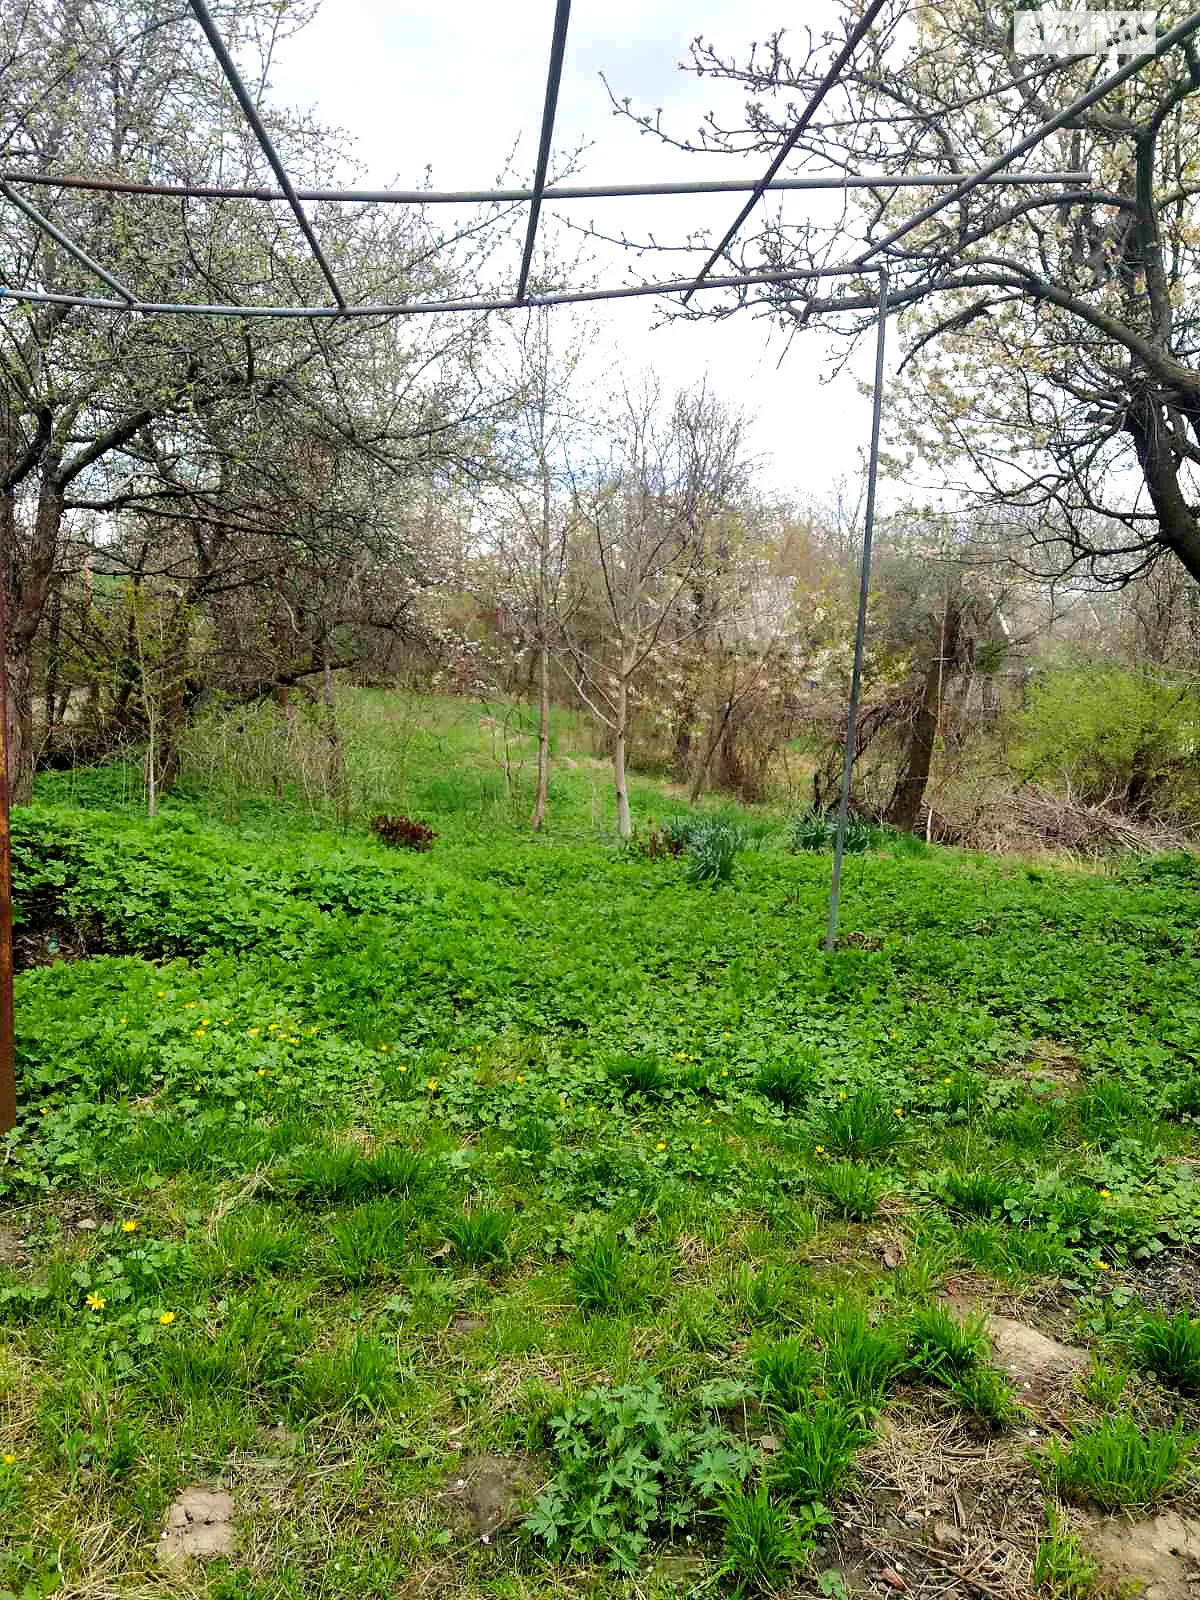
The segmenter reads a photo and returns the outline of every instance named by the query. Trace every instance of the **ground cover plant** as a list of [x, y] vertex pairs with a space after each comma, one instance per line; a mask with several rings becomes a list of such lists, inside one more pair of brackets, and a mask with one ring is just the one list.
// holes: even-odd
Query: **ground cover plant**
[[[1037, 1504], [1128, 1506], [1191, 1498], [1199, 1356], [1187, 1300], [1155, 1298], [1153, 1283], [1176, 1283], [1200, 1235], [1194, 1083], [1200, 1040], [1194, 879], [1175, 871], [1084, 874], [936, 849], [914, 855], [881, 837], [846, 863], [843, 944], [822, 952], [829, 858], [749, 818], [730, 866], [697, 872], [690, 849], [616, 850], [586, 767], [556, 772], [558, 820], [536, 841], [522, 831], [526, 796], [497, 797], [463, 728], [448, 769], [445, 738], [408, 750], [405, 785], [329, 826], [240, 794], [235, 822], [194, 782], [151, 823], [116, 800], [112, 774], [54, 776], [13, 823], [21, 951], [17, 1009], [21, 1124], [0, 1155], [0, 1595], [137, 1591], [161, 1582], [156, 1551], [180, 1491], [200, 1485], [232, 1496], [230, 1548], [185, 1580], [214, 1599], [432, 1592], [457, 1595], [748, 1593], [787, 1584], [835, 1596], [852, 1563], [839, 1510], [861, 1491], [866, 1457], [912, 1427], [1009, 1440]], [[994, 1365], [985, 1325], [939, 1296], [966, 1281], [977, 1302], [1028, 1293], [1094, 1350], [1057, 1441], [1029, 1443], [1027, 1403]], [[1054, 1593], [1081, 1594], [1089, 1567], [1066, 1522], [1044, 1522], [1023, 1547], [1024, 1574]], [[433, 852], [388, 848], [368, 827], [385, 810], [430, 819]], [[688, 841], [677, 798], [633, 795]]]

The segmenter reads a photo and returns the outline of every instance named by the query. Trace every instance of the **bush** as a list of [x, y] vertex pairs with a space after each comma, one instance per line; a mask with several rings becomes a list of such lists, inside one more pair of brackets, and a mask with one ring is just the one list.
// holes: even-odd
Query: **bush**
[[419, 820], [400, 815], [379, 814], [372, 817], [369, 824], [370, 830], [381, 842], [390, 847], [422, 851], [430, 850], [437, 835], [429, 825]]

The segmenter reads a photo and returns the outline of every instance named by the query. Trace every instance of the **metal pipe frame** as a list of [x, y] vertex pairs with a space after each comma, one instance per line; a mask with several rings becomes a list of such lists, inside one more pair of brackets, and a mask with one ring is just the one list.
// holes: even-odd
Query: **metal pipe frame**
[[1155, 48], [1135, 57], [1054, 116], [1045, 120], [1036, 130], [978, 172], [965, 178], [857, 257], [855, 264], [861, 267], [891, 247], [925, 222], [965, 196], [1007, 165], [1041, 144], [1044, 139], [1067, 124], [1176, 45], [1183, 42], [1200, 29], [1200, 12], [1194, 12], [1156, 41]]
[[267, 130], [207, 7], [204, 0], [190, 0], [191, 8], [206, 36], [245, 117], [271, 167], [314, 257], [339, 307], [346, 308], [343, 295]]
[[0, 181], [0, 193], [40, 230], [54, 240], [75, 260], [99, 278], [112, 289], [130, 306], [134, 304], [136, 297], [126, 286], [65, 233], [36, 207], [17, 192], [8, 181]]
[[825, 943], [825, 952], [833, 952], [836, 943], [842, 869], [847, 825], [867, 623], [881, 428], [887, 310], [889, 281], [885, 267], [878, 269], [877, 331], [872, 414], [858, 605], [845, 745]]
[[538, 154], [525, 241], [516, 294], [519, 303], [524, 303], [548, 170], [569, 21], [571, 0], [557, 0]]
[[735, 237], [743, 224], [766, 191], [766, 187], [775, 177], [815, 115], [825, 97], [838, 81], [844, 68], [865, 36], [886, 0], [872, 0], [866, 11], [857, 23], [809, 99], [791, 132], [775, 156], [762, 180], [755, 186], [750, 196], [720, 242], [710, 254], [691, 288], [682, 298], [685, 305]]
[[[763, 188], [763, 192], [823, 191], [941, 187], [948, 181], [945, 174], [896, 175], [863, 173], [840, 176], [803, 176], [773, 179], [766, 184], [754, 179], [701, 180], [625, 185], [547, 185], [542, 192], [542, 201], [558, 203], [580, 200], [741, 193]], [[274, 201], [287, 200], [284, 191], [267, 187], [157, 184], [82, 175], [53, 175], [20, 169], [0, 171], [0, 182], [150, 197]], [[365, 204], [456, 205], [529, 202], [534, 196], [531, 188], [451, 191], [381, 189], [295, 189], [299, 201]], [[1086, 171], [1038, 172], [1021, 170], [999, 176], [981, 177], [981, 183], [994, 186], [1077, 185], [1092, 183], [1092, 174]]]

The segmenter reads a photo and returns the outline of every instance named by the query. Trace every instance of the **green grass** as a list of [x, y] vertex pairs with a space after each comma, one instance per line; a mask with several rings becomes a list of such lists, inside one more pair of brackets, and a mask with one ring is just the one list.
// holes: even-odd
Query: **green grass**
[[[842, 949], [822, 950], [829, 855], [792, 849], [781, 814], [698, 808], [745, 838], [726, 881], [689, 882], [687, 855], [649, 858], [615, 847], [610, 789], [578, 718], [555, 716], [556, 766], [547, 833], [530, 838], [531, 742], [506, 707], [357, 692], [346, 697], [352, 795], [348, 822], [306, 798], [303, 729], [283, 748], [271, 710], [196, 731], [181, 792], [148, 824], [129, 771], [49, 775], [13, 826], [19, 925], [89, 953], [16, 979], [21, 1124], [0, 1165], [0, 1594], [161, 1586], [153, 1550], [178, 1487], [232, 1475], [248, 1539], [230, 1566], [196, 1569], [188, 1589], [214, 1600], [437, 1591], [455, 1600], [550, 1592], [616, 1597], [822, 1584], [818, 1502], [835, 1518], [868, 1434], [951, 1427], [964, 1439], [1026, 1426], [975, 1330], [938, 1308], [936, 1294], [962, 1272], [1019, 1302], [1073, 1306], [1096, 1359], [1045, 1473], [1053, 1494], [1119, 1506], [1192, 1491], [1186, 1462], [1197, 1365], [1194, 1323], [1126, 1307], [1145, 1263], [1200, 1244], [1200, 1128], [1186, 1109], [1199, 1046], [1192, 881], [1176, 874], [1059, 872], [934, 848], [914, 855], [884, 835], [845, 862]], [[464, 1524], [449, 1488], [468, 1461], [507, 1459], [502, 1528], [486, 1546]], [[438, 835], [428, 853], [386, 849], [366, 829], [373, 811], [425, 819]], [[697, 819], [663, 784], [634, 782], [635, 814], [691, 829]], [[1082, 1580], [1052, 1535], [1036, 1554], [1047, 1593], [1079, 1600]], [[1132, 1406], [1120, 1360], [1135, 1368], [1139, 1418], [1089, 1427], [1090, 1407]], [[1071, 1059], [1063, 1082], [1036, 1065]]]

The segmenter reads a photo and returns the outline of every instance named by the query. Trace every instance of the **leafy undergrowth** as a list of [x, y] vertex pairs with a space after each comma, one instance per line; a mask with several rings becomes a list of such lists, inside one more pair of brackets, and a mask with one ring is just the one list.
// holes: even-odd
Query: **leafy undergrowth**
[[[0, 1592], [119, 1591], [158, 1582], [155, 1552], [173, 1496], [190, 1483], [230, 1484], [238, 1507], [237, 1550], [188, 1579], [221, 1600], [310, 1595], [737, 1592], [795, 1583], [837, 1595], [831, 1530], [863, 1455], [907, 1417], [1031, 1449], [1038, 1494], [1111, 1507], [1191, 1494], [1200, 1333], [1177, 1305], [1147, 1315], [1133, 1292], [1150, 1265], [1182, 1259], [1200, 1235], [1200, 990], [1194, 877], [1180, 872], [1084, 878], [944, 852], [865, 851], [845, 863], [845, 946], [821, 950], [829, 860], [779, 847], [742, 852], [728, 882], [698, 883], [685, 857], [623, 855], [601, 845], [440, 833], [432, 854], [391, 851], [361, 832], [224, 829], [177, 808], [153, 824], [111, 811], [39, 808], [17, 815], [14, 842], [23, 928], [60, 931], [87, 958], [22, 973], [16, 997], [22, 1122], [0, 1168]], [[1098, 1355], [1057, 1444], [1037, 1444], [979, 1325], [939, 1310], [937, 1288], [961, 1278], [1064, 1307]], [[512, 1463], [513, 1496], [485, 1523], [460, 1518], [451, 1491], [460, 1462]], [[1061, 1511], [1052, 1512], [1037, 1571], [1059, 1574]]]

